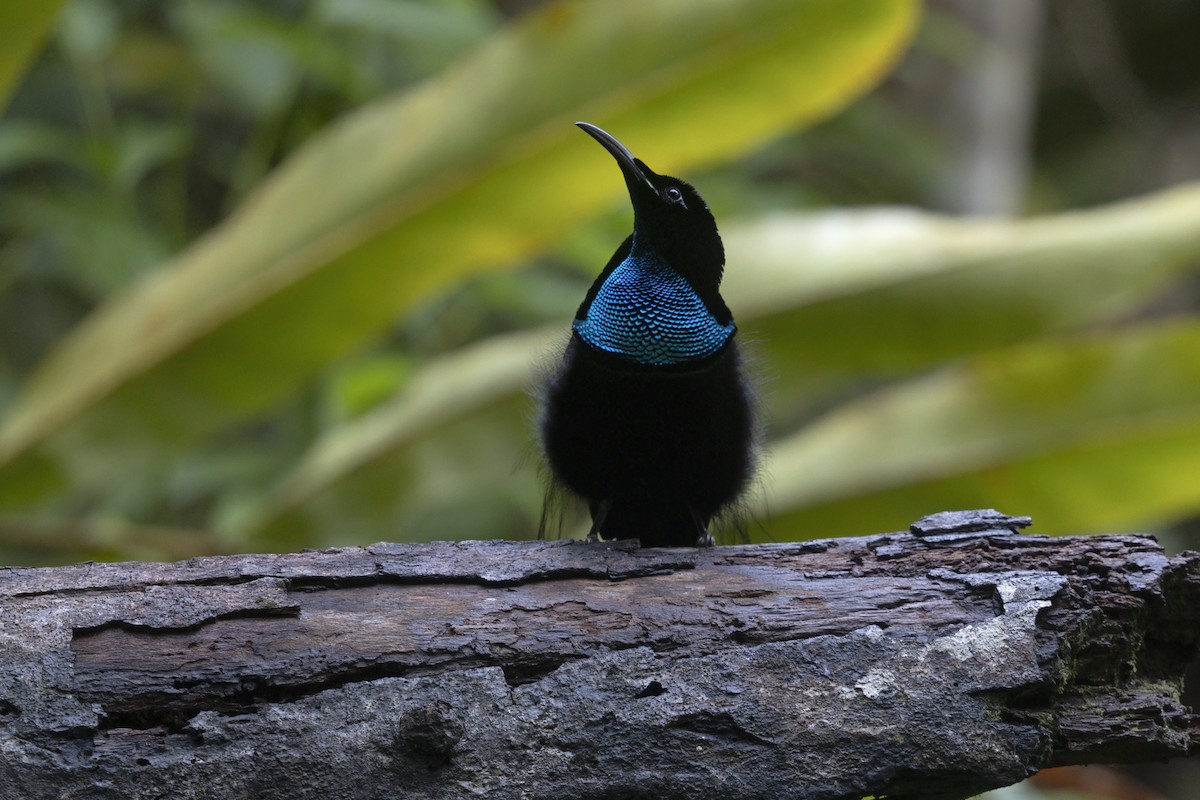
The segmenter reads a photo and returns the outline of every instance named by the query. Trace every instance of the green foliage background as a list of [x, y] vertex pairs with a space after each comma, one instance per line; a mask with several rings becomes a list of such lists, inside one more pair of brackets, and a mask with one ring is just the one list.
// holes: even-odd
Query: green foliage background
[[1049, 20], [1024, 219], [971, 219], [929, 211], [954, 168], [939, 113], [945, 81], [967, 66], [979, 44], [942, 2], [923, 10], [914, 0], [643, 0], [639, 3], [495, 2], [476, 0], [71, 1], [12, 0], [0, 16], [0, 252], [0, 554], [7, 563], [142, 558], [392, 540], [532, 536], [541, 495], [529, 391], [565, 336], [567, 318], [629, 225], [623, 186], [609, 159], [570, 123], [583, 118], [610, 129], [657, 171], [686, 175], [710, 200], [728, 245], [726, 293], [761, 372], [770, 457], [749, 505], [752, 538], [780, 540], [899, 529], [932, 510], [987, 506], [1033, 515], [1041, 531], [1072, 532], [1150, 528], [1184, 535], [1200, 507], [1200, 331], [1195, 292], [1200, 240], [1199, 158], [1166, 147], [1186, 130], [1199, 87], [1184, 80], [1169, 33], [1197, 20], [1186, 4], [1163, 3], [1126, 26], [1119, 4], [1105, 5], [1129, 58], [1124, 77], [1141, 103], [1111, 109], [1104, 83], [1052, 47], [1073, 22], [1066, 13]]

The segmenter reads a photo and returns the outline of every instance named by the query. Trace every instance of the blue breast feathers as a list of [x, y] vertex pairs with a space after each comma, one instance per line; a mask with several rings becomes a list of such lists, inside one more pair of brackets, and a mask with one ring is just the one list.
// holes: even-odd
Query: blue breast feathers
[[584, 319], [577, 319], [573, 324], [574, 331], [592, 347], [625, 357], [641, 364], [658, 366], [677, 365], [711, 356], [721, 349], [736, 330], [734, 322], [720, 325], [688, 282], [653, 253], [639, 255], [636, 250], [610, 274], [593, 299]]

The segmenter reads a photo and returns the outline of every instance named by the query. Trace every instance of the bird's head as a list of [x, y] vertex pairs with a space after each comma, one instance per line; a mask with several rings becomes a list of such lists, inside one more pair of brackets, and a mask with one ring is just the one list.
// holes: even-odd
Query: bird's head
[[724, 264], [724, 251], [715, 221], [706, 203], [691, 185], [675, 177], [656, 174], [637, 158], [619, 141], [601, 128], [585, 122], [577, 122], [578, 126], [595, 139], [615, 158], [625, 179], [634, 212], [634, 247], [652, 247], [677, 271], [699, 289], [708, 289], [715, 292], [720, 282]]

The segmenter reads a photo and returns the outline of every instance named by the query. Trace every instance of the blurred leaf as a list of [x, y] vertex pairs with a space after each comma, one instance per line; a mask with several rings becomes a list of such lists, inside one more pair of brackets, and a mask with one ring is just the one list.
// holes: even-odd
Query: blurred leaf
[[[253, 518], [237, 521], [251, 528], [285, 528], [296, 520], [281, 521], [277, 519], [352, 476], [367, 486], [394, 479], [395, 467], [392, 463], [380, 471], [389, 475], [378, 480], [361, 472], [392, 458], [419, 439], [437, 436], [444, 426], [482, 412], [503, 401], [512, 401], [520, 392], [532, 386], [539, 364], [556, 340], [562, 340], [564, 331], [554, 328], [497, 337], [440, 358], [416, 374], [394, 400], [351, 422], [334, 428], [311, 449]], [[519, 448], [509, 446], [507, 452], [518, 452]], [[475, 533], [476, 537], [484, 535], [487, 529]], [[435, 530], [431, 535], [449, 535]]]
[[133, 525], [118, 519], [105, 518], [61, 520], [32, 519], [17, 517], [0, 517], [0, 563], [42, 564], [53, 565], [83, 558], [108, 559], [115, 557], [144, 560], [175, 560], [226, 551], [220, 541], [209, 533], [195, 530]]
[[91, 194], [54, 187], [31, 190], [26, 193], [0, 196], [0, 229], [35, 238], [55, 255], [46, 257], [46, 269], [89, 298], [100, 298], [124, 285], [141, 270], [162, 256], [166, 248], [136, 217], [132, 209], [104, 194]]
[[[179, 35], [172, 30], [137, 28], [124, 28], [103, 68], [103, 78], [110, 91], [119, 98], [130, 98], [138, 95], [156, 98], [168, 98], [176, 105], [213, 114], [217, 98], [210, 98], [207, 106], [195, 107], [195, 98], [201, 77], [192, 53], [174, 37]], [[124, 111], [124, 106], [118, 106], [118, 111]]]
[[352, 26], [364, 30], [385, 31], [394, 37], [417, 41], [432, 38], [444, 38], [452, 40], [469, 40], [487, 32], [492, 11], [488, 5], [475, 2], [424, 2], [412, 0], [318, 0], [315, 9], [317, 15], [324, 23]]
[[[345, 46], [330, 36], [328, 30], [305, 19], [297, 20], [283, 18], [276, 12], [245, 3], [192, 0], [179, 6], [175, 19], [188, 38], [201, 63], [226, 94], [237, 100], [256, 118], [277, 116], [292, 107], [298, 90], [305, 79], [316, 79], [351, 97], [363, 97], [364, 67], [355, 48]], [[321, 17], [321, 8], [315, 8], [316, 16]], [[254, 75], [254, 80], [246, 80], [248, 74]]]
[[57, 126], [31, 121], [16, 121], [0, 124], [0, 173], [22, 169], [42, 164], [67, 166], [123, 192], [132, 191], [148, 172], [162, 165], [165, 161], [182, 156], [186, 152], [188, 131], [177, 123], [162, 123], [137, 120], [129, 123], [111, 138], [85, 138]]
[[925, 514], [949, 508], [995, 507], [1031, 516], [1048, 530], [1107, 531], [1200, 510], [1200, 358], [1200, 321], [1186, 319], [1053, 341], [1036, 342], [978, 356], [957, 366], [905, 382], [839, 408], [787, 440], [774, 444], [767, 470], [766, 503], [775, 518], [770, 529], [781, 538], [804, 538], [901, 529]]
[[[534, 535], [542, 496], [530, 440], [529, 410], [523, 396], [504, 394], [470, 414], [440, 418], [426, 435], [417, 435], [403, 447], [378, 452], [376, 457], [357, 466], [351, 480], [336, 481], [300, 498], [300, 504], [272, 507], [275, 516], [261, 517], [256, 507], [245, 519], [226, 519], [222, 533], [252, 549], [310, 546], [316, 543], [347, 544], [401, 536], [406, 542], [447, 539], [528, 538]], [[310, 488], [288, 482], [286, 489]]]
[[916, 4], [905, 0], [717, 2], [665, 0], [632, 4], [553, 4], [493, 38], [472, 56], [412, 91], [362, 110], [318, 137], [287, 163], [229, 221], [163, 270], [107, 304], [60, 347], [33, 379], [0, 433], [2, 479], [20, 484], [23, 459], [66, 427], [74, 444], [54, 450], [69, 459], [79, 447], [127, 449], [139, 439], [168, 445], [247, 417], [267, 407], [334, 358], [379, 332], [399, 312], [423, 296], [477, 270], [503, 266], [543, 245], [621, 192], [618, 174], [569, 123], [583, 115], [610, 127], [659, 169], [667, 171], [729, 157], [779, 132], [828, 114], [868, 87], [896, 57], [915, 20]]
[[426, 0], [318, 0], [313, 10], [317, 18], [332, 28], [348, 30], [363, 36], [379, 37], [392, 54], [422, 75], [442, 66], [467, 47], [483, 38], [496, 24], [496, 13], [491, 4], [476, 2], [430, 2]]
[[1133, 313], [1186, 272], [1200, 268], [1200, 185], [1194, 184], [1095, 209], [1026, 220], [958, 220], [905, 209], [769, 217], [762, 222], [733, 228], [725, 236], [730, 257], [724, 293], [741, 320], [756, 319], [749, 328], [785, 381], [815, 375], [872, 371], [901, 372], [949, 358]]
[[0, 507], [27, 506], [32, 500], [47, 494], [62, 484], [66, 479], [58, 462], [46, 455], [33, 454], [23, 462], [19, 481], [0, 481]]
[[70, 59], [87, 68], [93, 68], [109, 55], [117, 39], [119, 31], [119, 16], [109, 0], [74, 0], [64, 8], [57, 27], [58, 41]]
[[6, 0], [0, 10], [0, 111], [6, 106], [17, 83], [22, 77], [29, 63], [37, 52], [43, 40], [52, 27], [60, 9], [64, 3], [60, 0]]
[[[198, 59], [227, 95], [239, 101], [255, 118], [279, 114], [291, 101], [303, 74], [294, 56], [298, 46], [289, 47], [290, 41], [308, 35], [303, 26], [290, 25], [263, 11], [226, 2], [201, 2], [191, 0], [178, 5], [174, 10], [176, 20], [197, 52]], [[254, 75], [254, 80], [246, 80], [245, 75]]]
[[336, 424], [354, 418], [379, 405], [394, 395], [410, 376], [413, 370], [409, 359], [387, 354], [379, 354], [353, 360], [348, 364], [339, 368], [329, 381], [325, 409], [329, 421]]
[[77, 134], [49, 124], [23, 120], [0, 122], [0, 174], [42, 164], [65, 165], [83, 171], [91, 170], [93, 165], [85, 150], [85, 142]]
[[189, 132], [181, 125], [176, 123], [151, 123], [143, 121], [129, 125], [119, 132], [115, 161], [113, 165], [111, 180], [115, 188], [125, 192], [132, 192], [148, 173], [162, 166], [165, 162], [182, 157], [187, 152]]

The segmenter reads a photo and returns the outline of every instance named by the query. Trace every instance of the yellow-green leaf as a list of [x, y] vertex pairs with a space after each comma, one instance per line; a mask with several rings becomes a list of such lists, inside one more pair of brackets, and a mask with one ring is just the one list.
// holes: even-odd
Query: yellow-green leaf
[[10, 99], [16, 85], [23, 76], [31, 60], [38, 52], [43, 40], [50, 30], [63, 4], [63, 0], [6, 0], [0, 11], [0, 110], [4, 109]]
[[901, 373], [926, 364], [1131, 313], [1187, 271], [1200, 267], [1200, 184], [1189, 185], [1098, 208], [1023, 220], [957, 220], [906, 209], [834, 212], [813, 216], [783, 215], [738, 228], [726, 236], [730, 255], [725, 294], [741, 320], [756, 320], [749, 327], [771, 359], [772, 369], [787, 381], [808, 376], [875, 371]]
[[[413, 377], [400, 395], [392, 401], [330, 431], [315, 444], [253, 517], [234, 520], [237, 526], [250, 529], [295, 530], [302, 526], [300, 507], [352, 476], [365, 485], [382, 485], [393, 497], [401, 493], [396, 456], [420, 439], [438, 436], [446, 425], [490, 411], [496, 404], [512, 401], [517, 394], [532, 387], [538, 368], [552, 352], [554, 343], [565, 339], [564, 330], [554, 329], [495, 337], [438, 359]], [[338, 508], [339, 531], [346, 531], [354, 517], [375, 517], [371, 507], [354, 511], [343, 504]], [[382, 479], [362, 475], [383, 462]], [[351, 493], [358, 505], [379, 506]], [[504, 449], [515, 454], [521, 450], [516, 444]], [[501, 475], [511, 471], [492, 463]], [[480, 530], [474, 536], [485, 536], [492, 531]], [[384, 520], [373, 519], [377, 529]], [[449, 536], [443, 531], [433, 535]]]
[[767, 468], [766, 503], [776, 517], [768, 526], [773, 537], [787, 539], [901, 529], [924, 514], [951, 508], [994, 507], [1031, 516], [1049, 530], [1081, 532], [1145, 524], [1200, 510], [1200, 372], [1200, 321], [1186, 318], [1128, 329], [1084, 334], [1062, 341], [1043, 341], [996, 351], [884, 390], [837, 409], [775, 447]]

